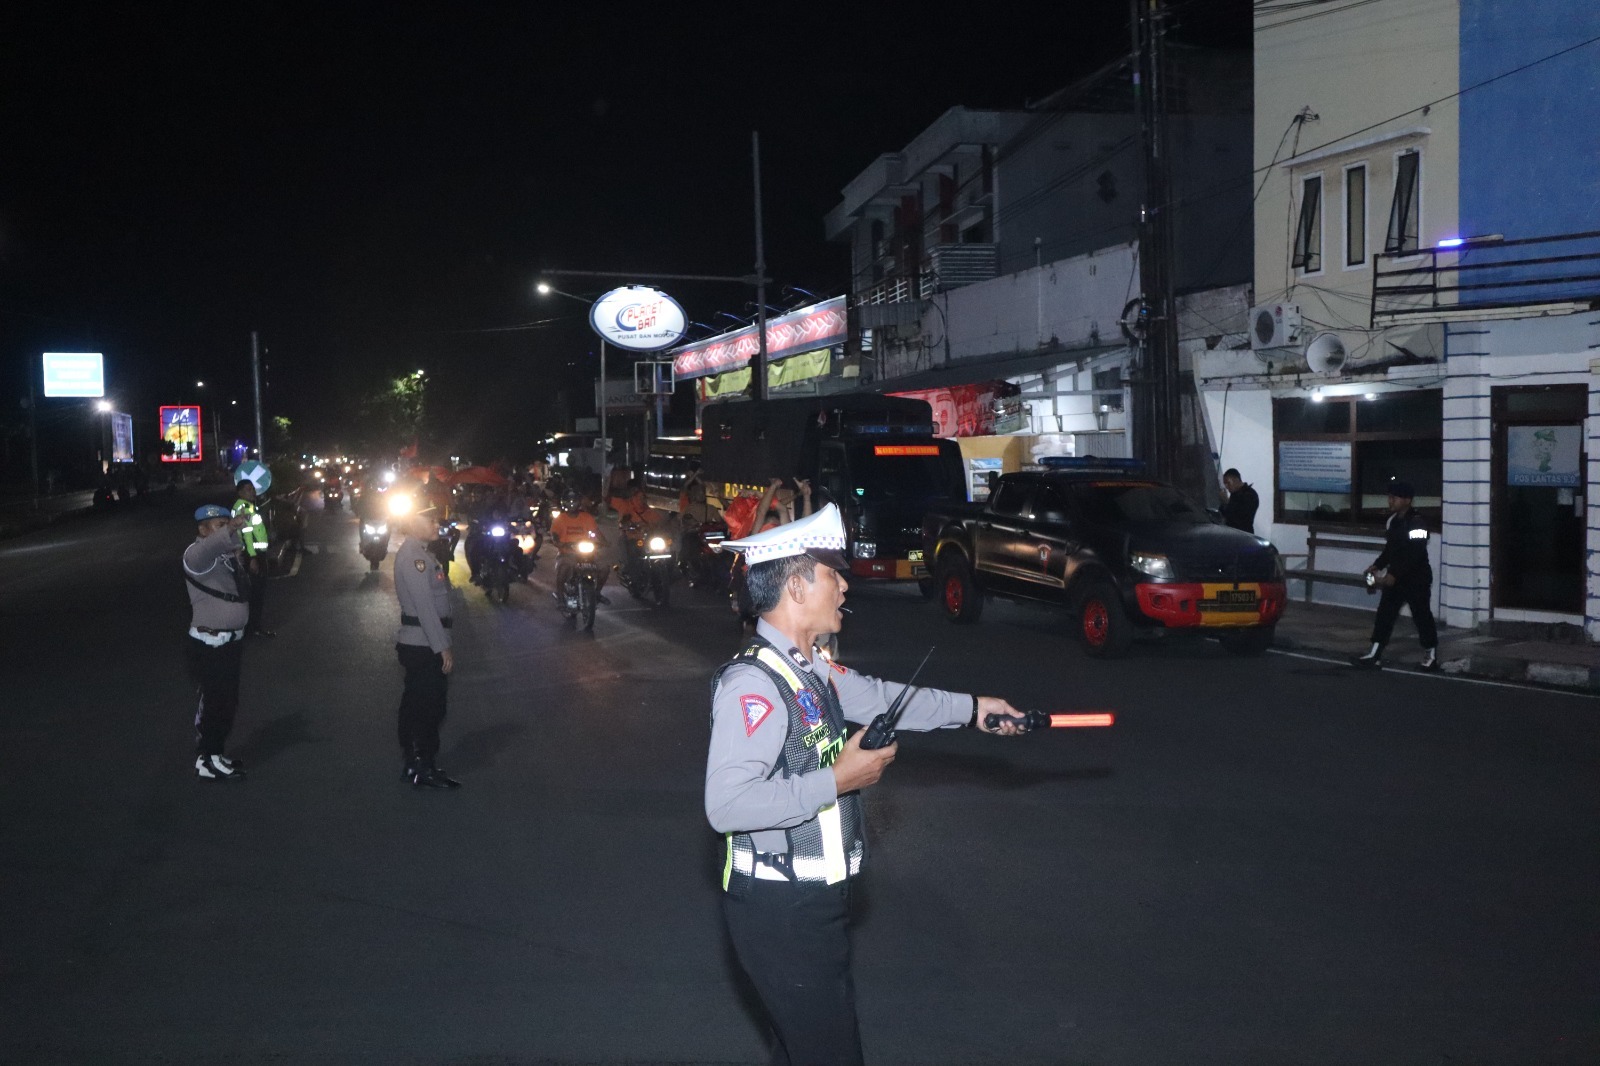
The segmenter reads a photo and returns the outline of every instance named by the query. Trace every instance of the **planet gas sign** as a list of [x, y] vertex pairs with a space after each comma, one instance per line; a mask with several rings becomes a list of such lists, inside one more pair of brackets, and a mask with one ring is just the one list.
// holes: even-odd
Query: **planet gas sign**
[[645, 286], [627, 286], [612, 290], [602, 296], [592, 305], [590, 317], [592, 327], [606, 342], [623, 349], [642, 352], [656, 351], [673, 346], [681, 340], [687, 328], [687, 318], [682, 308], [673, 298], [658, 290]]

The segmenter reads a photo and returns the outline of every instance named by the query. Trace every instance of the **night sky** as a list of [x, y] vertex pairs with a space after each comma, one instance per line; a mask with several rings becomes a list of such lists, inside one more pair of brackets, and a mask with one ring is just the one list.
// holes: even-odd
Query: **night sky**
[[[555, 391], [572, 388], [577, 414], [588, 414], [595, 345], [579, 303], [532, 293], [542, 268], [746, 274], [754, 265], [749, 133], [761, 131], [769, 275], [825, 296], [848, 290], [848, 253], [822, 239], [822, 220], [844, 184], [882, 152], [897, 150], [950, 106], [1020, 108], [1127, 51], [1126, 2], [1053, 4], [1049, 19], [876, 3], [833, 8], [797, 5], [451, 5], [447, 7], [240, 5], [14, 5], [0, 20], [0, 354], [0, 428], [16, 424], [28, 367], [42, 350], [103, 350], [117, 406], [152, 422], [156, 403], [248, 399], [249, 331], [259, 330], [269, 351], [268, 413], [292, 417], [298, 442], [322, 447], [336, 440], [357, 399], [388, 376], [426, 367], [431, 411], [459, 426], [458, 439], [513, 450], [549, 425]], [[1179, 33], [1191, 41], [1248, 45], [1250, 0], [1190, 0]], [[747, 315], [748, 287], [662, 283], [702, 323], [721, 311]], [[588, 296], [612, 284], [573, 278], [556, 284]], [[554, 319], [535, 330], [501, 328]]]

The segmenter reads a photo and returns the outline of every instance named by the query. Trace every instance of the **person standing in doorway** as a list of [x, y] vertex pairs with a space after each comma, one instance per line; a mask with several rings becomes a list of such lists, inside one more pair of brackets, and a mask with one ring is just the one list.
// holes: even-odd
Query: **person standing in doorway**
[[1254, 533], [1254, 520], [1259, 507], [1259, 497], [1254, 487], [1243, 482], [1239, 471], [1235, 468], [1230, 468], [1222, 474], [1222, 483], [1226, 493], [1221, 510], [1224, 525], [1249, 533]]
[[1394, 479], [1388, 489], [1388, 517], [1385, 548], [1375, 562], [1364, 571], [1369, 585], [1382, 590], [1374, 623], [1369, 652], [1351, 659], [1355, 666], [1368, 669], [1382, 668], [1382, 650], [1389, 641], [1402, 604], [1409, 607], [1424, 653], [1419, 669], [1430, 672], [1441, 669], [1437, 654], [1438, 637], [1431, 606], [1432, 573], [1427, 551], [1429, 532], [1421, 516], [1413, 506], [1414, 490], [1408, 482]]

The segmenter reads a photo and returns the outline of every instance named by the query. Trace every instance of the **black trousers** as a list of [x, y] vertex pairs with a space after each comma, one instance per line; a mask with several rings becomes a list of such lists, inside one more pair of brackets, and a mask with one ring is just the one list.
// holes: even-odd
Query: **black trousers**
[[242, 655], [242, 642], [235, 640], [215, 648], [191, 637], [188, 640], [190, 673], [199, 690], [197, 707], [194, 719], [197, 755], [221, 755], [234, 722], [238, 706]]
[[443, 671], [442, 656], [426, 646], [397, 644], [396, 649], [404, 674], [404, 686], [398, 712], [398, 737], [404, 759], [418, 758], [430, 762], [436, 757], [439, 747], [439, 729], [445, 717], [448, 677]]
[[261, 554], [253, 557], [252, 562], [258, 562], [259, 570], [251, 573], [250, 592], [248, 599], [249, 607], [248, 629], [253, 632], [264, 628], [264, 593], [268, 578], [269, 561], [264, 550]]
[[1420, 644], [1426, 649], [1436, 648], [1438, 642], [1436, 625], [1431, 610], [1431, 581], [1399, 582], [1383, 589], [1377, 610], [1372, 633], [1372, 642], [1382, 646], [1389, 642], [1402, 605], [1408, 606], [1417, 629]]
[[767, 1012], [775, 1037], [770, 1060], [773, 1066], [855, 1066], [863, 1062], [856, 1010], [848, 928], [849, 882], [833, 885], [756, 880], [743, 898], [724, 895], [723, 907], [726, 925], [739, 962], [755, 988]]

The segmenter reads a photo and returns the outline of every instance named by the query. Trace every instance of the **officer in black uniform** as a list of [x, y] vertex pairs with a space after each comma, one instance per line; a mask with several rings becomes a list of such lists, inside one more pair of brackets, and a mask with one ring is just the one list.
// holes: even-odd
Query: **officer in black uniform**
[[[832, 503], [811, 517], [724, 545], [747, 555], [749, 597], [760, 618], [753, 638], [713, 678], [712, 728], [705, 789], [707, 821], [727, 838], [722, 876], [725, 921], [738, 958], [765, 1007], [775, 1034], [771, 1061], [777, 1065], [862, 1063], [848, 936], [849, 885], [866, 857], [860, 790], [875, 783], [895, 757], [896, 744], [872, 751], [861, 748], [861, 730], [846, 740], [847, 722], [866, 724], [889, 707], [905, 686], [868, 677], [830, 661], [816, 643], [839, 629], [845, 589], [844, 529]], [[909, 691], [899, 727], [916, 730], [973, 726], [987, 732], [1016, 733], [1009, 720], [992, 729], [983, 720], [989, 714], [1018, 715], [1005, 700], [921, 688]]]
[[1370, 651], [1351, 660], [1360, 668], [1377, 669], [1382, 667], [1382, 651], [1390, 638], [1402, 604], [1409, 606], [1425, 656], [1417, 668], [1431, 672], [1441, 669], [1437, 654], [1437, 630], [1431, 610], [1432, 572], [1428, 556], [1429, 532], [1421, 516], [1413, 507], [1414, 490], [1407, 481], [1393, 480], [1388, 491], [1389, 518], [1387, 523], [1385, 549], [1364, 572], [1370, 587], [1382, 588], [1381, 596], [1374, 623]]
[[448, 675], [453, 671], [451, 588], [448, 573], [428, 547], [436, 532], [433, 508], [412, 514], [404, 520], [406, 536], [395, 557], [394, 576], [401, 617], [396, 636], [396, 650], [406, 678], [398, 712], [398, 735], [404, 762], [403, 776], [416, 788], [458, 789], [459, 783], [434, 764], [439, 747], [439, 730], [446, 713]]

